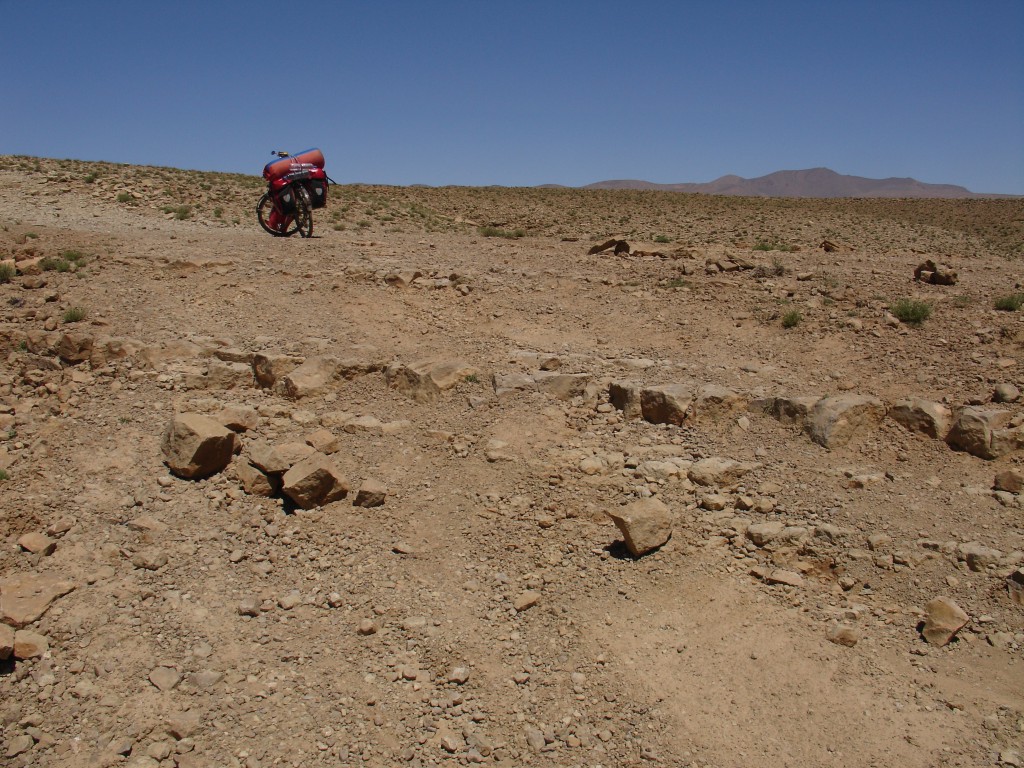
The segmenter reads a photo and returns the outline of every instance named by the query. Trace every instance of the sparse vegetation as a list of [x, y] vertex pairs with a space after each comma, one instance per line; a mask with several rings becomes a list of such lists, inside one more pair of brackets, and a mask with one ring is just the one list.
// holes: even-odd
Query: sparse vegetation
[[523, 229], [507, 230], [490, 226], [485, 226], [478, 229], [478, 233], [484, 237], [495, 237], [509, 239], [516, 239], [524, 237], [526, 233]]
[[64, 324], [68, 324], [84, 320], [87, 315], [86, 310], [76, 306], [66, 309], [62, 315], [62, 320]]
[[780, 277], [786, 274], [786, 268], [778, 258], [773, 258], [771, 265], [758, 265], [753, 272], [753, 277], [762, 279], [773, 277]]
[[1002, 311], [1018, 311], [1024, 304], [1024, 293], [1015, 293], [997, 298], [994, 302], [994, 309]]
[[769, 238], [765, 239], [758, 239], [752, 249], [756, 251], [770, 251], [793, 252], [800, 251], [798, 246], [786, 243], [777, 238]]
[[16, 276], [16, 269], [11, 263], [0, 263], [0, 284], [9, 283]]
[[917, 300], [906, 298], [902, 298], [891, 305], [890, 310], [893, 315], [902, 322], [909, 325], [919, 325], [931, 317], [932, 308], [929, 303]]
[[191, 218], [193, 211], [192, 205], [166, 205], [161, 208], [162, 212], [166, 214], [173, 214], [173, 219], [181, 221]]
[[788, 329], [794, 328], [802, 322], [803, 318], [802, 314], [797, 309], [792, 309], [783, 314], [781, 322], [783, 328]]
[[673, 239], [667, 236], [663, 235], [658, 235], [653, 238], [655, 243], [664, 244], [673, 242]]
[[6, 481], [10, 479], [10, 476], [6, 470], [0, 469], [0, 482]]

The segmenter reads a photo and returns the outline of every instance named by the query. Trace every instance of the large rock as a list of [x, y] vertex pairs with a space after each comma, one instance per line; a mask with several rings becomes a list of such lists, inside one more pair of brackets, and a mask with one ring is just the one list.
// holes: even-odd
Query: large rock
[[338, 372], [338, 360], [332, 357], [324, 356], [310, 357], [300, 365], [292, 370], [283, 377], [282, 384], [285, 395], [293, 399], [298, 399], [322, 392], [335, 378]]
[[995, 459], [1024, 446], [1024, 429], [1014, 423], [1013, 415], [1010, 411], [985, 409], [978, 407], [965, 407], [960, 412], [946, 438], [947, 444], [954, 448], [984, 459]]
[[692, 387], [686, 384], [670, 384], [641, 389], [640, 402], [642, 415], [645, 420], [652, 423], [682, 425], [687, 417], [693, 400]]
[[697, 391], [694, 400], [692, 411], [693, 417], [699, 421], [718, 421], [726, 418], [738, 411], [745, 409], [747, 405], [747, 399], [729, 388], [713, 384], [702, 385]]
[[279, 492], [281, 480], [279, 475], [270, 475], [262, 471], [247, 460], [236, 462], [235, 470], [236, 475], [243, 489], [247, 493], [258, 496], [267, 497], [275, 496]]
[[72, 331], [62, 335], [56, 347], [57, 354], [63, 362], [74, 365], [90, 360], [94, 342], [93, 335], [78, 331]]
[[312, 509], [344, 498], [349, 490], [349, 484], [329, 457], [319, 453], [315, 453], [291, 467], [284, 475], [282, 482], [282, 492], [303, 509]]
[[588, 384], [592, 378], [590, 374], [581, 373], [575, 374], [540, 371], [533, 375], [537, 389], [557, 399], [567, 401], [584, 395]]
[[237, 446], [237, 435], [213, 419], [197, 413], [176, 414], [169, 423], [163, 438], [161, 448], [167, 465], [174, 474], [187, 479], [204, 478], [220, 472], [229, 464]]
[[938, 597], [929, 602], [925, 607], [926, 617], [922, 633], [928, 642], [935, 645], [944, 646], [950, 642], [959, 630], [968, 623], [969, 617], [952, 599], [945, 597]]
[[15, 629], [11, 626], [0, 623], [0, 661], [4, 661], [12, 656], [14, 649]]
[[856, 434], [875, 429], [886, 415], [886, 409], [881, 400], [870, 396], [848, 394], [823, 398], [817, 402], [810, 413], [806, 428], [813, 441], [826, 448], [838, 448], [848, 445]]
[[460, 360], [424, 360], [408, 364], [396, 363], [388, 366], [384, 371], [387, 384], [419, 403], [432, 403], [438, 399], [440, 392], [454, 387], [467, 377], [478, 373], [474, 367]]
[[888, 415], [895, 421], [911, 431], [920, 432], [936, 439], [944, 440], [951, 427], [952, 413], [950, 409], [940, 403], [921, 399], [914, 399], [897, 402], [890, 409]]
[[619, 511], [607, 512], [622, 534], [627, 548], [633, 556], [638, 557], [665, 544], [671, 536], [672, 530], [669, 508], [660, 500], [652, 498], [631, 503]]
[[38, 620], [48, 609], [55, 600], [75, 589], [75, 583], [49, 574], [15, 574], [0, 580], [0, 622], [18, 628], [24, 627]]
[[643, 415], [640, 396], [640, 389], [637, 385], [630, 382], [612, 381], [609, 386], [609, 400], [612, 405], [623, 413], [623, 418], [627, 420], [641, 419]]
[[783, 424], [794, 424], [801, 428], [805, 427], [808, 418], [820, 398], [813, 396], [803, 396], [799, 397], [779, 396], [752, 400], [747, 409], [753, 412], [761, 412], [772, 417]]
[[731, 459], [720, 457], [709, 457], [696, 462], [689, 468], [687, 475], [690, 481], [700, 486], [726, 486], [735, 482], [741, 477], [752, 470], [757, 469], [761, 465], [751, 462], [739, 462]]
[[265, 388], [273, 388], [277, 382], [294, 369], [301, 363], [301, 359], [289, 355], [256, 353], [253, 357], [252, 366], [254, 377], [258, 385]]

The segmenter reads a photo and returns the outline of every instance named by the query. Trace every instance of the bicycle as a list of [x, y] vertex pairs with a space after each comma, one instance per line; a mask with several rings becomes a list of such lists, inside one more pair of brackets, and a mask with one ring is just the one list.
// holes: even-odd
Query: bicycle
[[272, 161], [265, 166], [263, 173], [269, 187], [259, 200], [256, 210], [258, 220], [262, 228], [271, 235], [279, 237], [288, 237], [298, 232], [302, 238], [311, 238], [313, 229], [312, 210], [326, 206], [329, 179], [324, 169], [324, 158], [321, 150], [313, 148], [295, 155], [282, 151], [271, 152], [279, 159]]

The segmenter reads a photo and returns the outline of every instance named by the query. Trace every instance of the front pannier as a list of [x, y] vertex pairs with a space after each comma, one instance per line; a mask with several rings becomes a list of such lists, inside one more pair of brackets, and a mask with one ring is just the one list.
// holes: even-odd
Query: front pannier
[[275, 193], [275, 205], [283, 214], [288, 215], [295, 214], [296, 206], [295, 194], [291, 187], [285, 187]]

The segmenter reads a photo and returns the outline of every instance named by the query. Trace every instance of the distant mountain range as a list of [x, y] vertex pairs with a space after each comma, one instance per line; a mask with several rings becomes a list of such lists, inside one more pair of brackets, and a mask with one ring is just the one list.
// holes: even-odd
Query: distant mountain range
[[756, 178], [747, 179], [734, 175], [727, 175], [707, 183], [690, 183], [660, 184], [639, 180], [609, 180], [586, 185], [583, 189], [627, 189], [672, 191], [676, 192], [763, 197], [841, 198], [849, 197], [866, 198], [983, 198], [1000, 196], [972, 192], [962, 186], [924, 183], [911, 178], [896, 178], [876, 179], [840, 174], [827, 168], [816, 168], [805, 170], [780, 171]]

